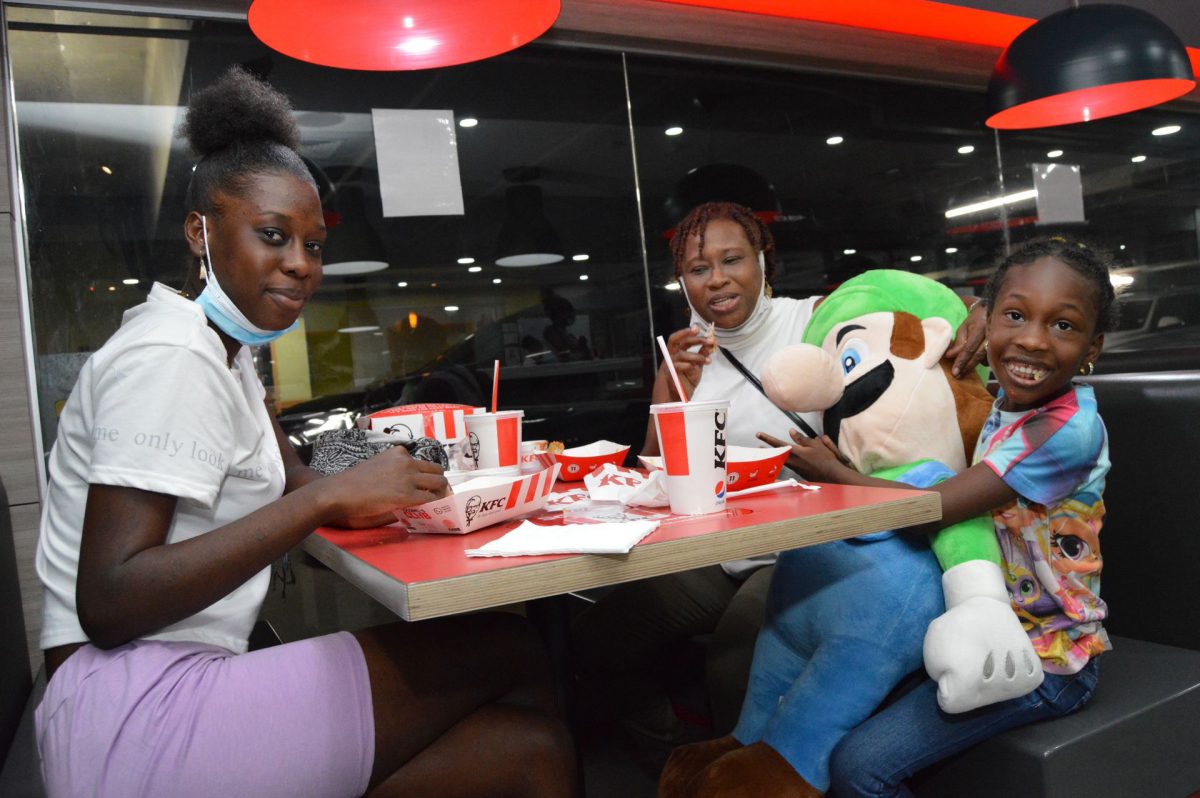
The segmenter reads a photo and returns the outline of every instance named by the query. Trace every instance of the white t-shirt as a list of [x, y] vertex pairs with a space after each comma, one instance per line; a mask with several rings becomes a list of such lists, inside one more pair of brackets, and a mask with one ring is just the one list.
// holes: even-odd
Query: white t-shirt
[[[711, 363], [705, 366], [693, 398], [699, 400], [730, 399], [726, 440], [732, 445], [752, 447], [767, 446], [756, 437], [760, 431], [790, 443], [790, 430], [796, 428], [787, 416], [742, 375], [718, 348], [711, 356]], [[804, 330], [813, 312], [818, 297], [802, 299], [763, 297], [763, 313], [754, 317], [733, 336], [716, 329], [718, 343], [731, 352], [748, 371], [761, 381], [762, 369], [768, 358], [781, 348], [802, 342]], [[775, 562], [775, 554], [722, 563], [722, 567], [731, 577], [744, 578], [755, 569]], [[800, 413], [800, 417], [819, 435], [822, 431], [821, 413]], [[790, 470], [785, 469], [781, 477], [795, 476]]]
[[[230, 368], [224, 346], [198, 305], [155, 283], [146, 302], [126, 311], [120, 329], [86, 362], [60, 416], [57, 439], [49, 458], [50, 481], [42, 515], [35, 567], [45, 589], [41, 645], [44, 649], [88, 640], [78, 621], [75, 597], [82, 526], [89, 484], [124, 486], [173, 495], [179, 499], [167, 536], [167, 544], [189, 539], [232, 522], [281, 497], [285, 480], [279, 448], [263, 401], [265, 393], [246, 347], [241, 348]], [[242, 653], [271, 579], [266, 567], [228, 595], [194, 615], [145, 637], [149, 639], [203, 642]]]

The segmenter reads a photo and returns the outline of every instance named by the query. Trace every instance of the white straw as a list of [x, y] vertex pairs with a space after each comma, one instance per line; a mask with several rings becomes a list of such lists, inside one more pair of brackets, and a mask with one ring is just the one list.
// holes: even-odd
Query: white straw
[[688, 398], [683, 388], [670, 356], [666, 343], [662, 335], [658, 335], [657, 341], [664, 357], [665, 361], [678, 393], [682, 401], [687, 402]]

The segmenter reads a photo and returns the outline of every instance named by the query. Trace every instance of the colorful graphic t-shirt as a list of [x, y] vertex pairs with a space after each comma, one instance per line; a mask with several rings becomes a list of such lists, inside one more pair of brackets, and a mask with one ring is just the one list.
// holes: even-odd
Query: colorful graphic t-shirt
[[1093, 656], [1110, 647], [1102, 623], [1108, 609], [1099, 596], [1102, 561], [1099, 545], [1099, 534], [1105, 513], [1102, 495], [1109, 464], [1107, 433], [1097, 411], [1093, 389], [1081, 383], [1064, 395], [1034, 410], [1014, 412], [1000, 410], [1002, 392], [983, 428], [973, 459], [985, 463], [1019, 495], [1013, 502], [992, 512], [1003, 556], [1006, 579], [1015, 609], [1048, 673], [1076, 673]]

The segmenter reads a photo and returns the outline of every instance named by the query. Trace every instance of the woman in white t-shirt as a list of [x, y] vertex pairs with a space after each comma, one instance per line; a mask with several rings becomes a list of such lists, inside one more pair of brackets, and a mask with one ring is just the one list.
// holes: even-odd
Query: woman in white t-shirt
[[[715, 736], [729, 732], [737, 718], [752, 658], [754, 640], [761, 622], [774, 554], [625, 584], [606, 595], [577, 618], [573, 632], [581, 673], [633, 739], [650, 771], [659, 770], [672, 746], [694, 739], [703, 732], [684, 725], [672, 708], [662, 666], [686, 639], [711, 633], [707, 653], [708, 692]], [[752, 210], [729, 202], [711, 202], [695, 207], [678, 225], [670, 245], [675, 274], [691, 312], [690, 326], [670, 335], [667, 349], [689, 399], [729, 399], [727, 442], [737, 446], [761, 447], [760, 432], [787, 442], [795, 430], [808, 437], [822, 432], [820, 413], [788, 414], [769, 401], [757, 383], [765, 361], [779, 349], [802, 341], [804, 329], [820, 297], [800, 299], [772, 297], [770, 284], [775, 271], [775, 242], [766, 224]], [[964, 372], [981, 360], [985, 317], [982, 308], [969, 316], [949, 354], [956, 355], [955, 371]], [[650, 402], [680, 401], [664, 362], [659, 368]], [[642, 453], [659, 453], [653, 420], [649, 421]]]
[[266, 343], [292, 328], [320, 281], [325, 224], [314, 180], [298, 154], [299, 133], [286, 98], [236, 66], [192, 99], [183, 130], [201, 157], [192, 174], [184, 232], [196, 262], [181, 293], [156, 283], [145, 303], [126, 312], [121, 328], [90, 358], [62, 412], [35, 561], [46, 595], [42, 638], [49, 683], [35, 716], [43, 771], [49, 795], [146, 796], [353, 796], [370, 794], [571, 796], [575, 789], [573, 744], [559, 718], [540, 642], [521, 618], [505, 614], [486, 614], [328, 635], [247, 653], [247, 639], [268, 586], [270, 564], [322, 524], [364, 528], [394, 521], [393, 509], [443, 497], [448, 489], [441, 468], [394, 448], [335, 476], [322, 477], [302, 464], [267, 409], [247, 346]]

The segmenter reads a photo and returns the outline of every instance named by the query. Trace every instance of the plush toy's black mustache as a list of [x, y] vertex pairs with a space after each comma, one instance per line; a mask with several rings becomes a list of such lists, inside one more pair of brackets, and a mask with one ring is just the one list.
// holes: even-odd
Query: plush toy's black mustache
[[834, 443], [838, 442], [841, 422], [862, 412], [872, 406], [875, 402], [890, 386], [894, 378], [894, 368], [890, 360], [885, 360], [846, 387], [842, 396], [836, 404], [824, 411], [823, 422], [824, 430]]

